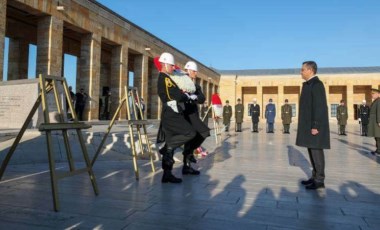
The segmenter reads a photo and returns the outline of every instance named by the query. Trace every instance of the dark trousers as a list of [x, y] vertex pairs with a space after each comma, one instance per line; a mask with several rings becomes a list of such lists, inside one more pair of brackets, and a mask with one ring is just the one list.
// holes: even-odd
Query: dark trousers
[[75, 110], [79, 120], [82, 121], [83, 121], [83, 113], [85, 106], [86, 105], [76, 105]]
[[368, 131], [368, 124], [362, 124], [362, 131], [361, 135], [367, 135]]
[[258, 132], [258, 124], [259, 123], [255, 122], [253, 124], [253, 132]]
[[183, 155], [186, 155], [193, 154], [193, 153], [196, 148], [200, 147], [202, 143], [203, 143], [205, 139], [201, 134], [197, 132], [195, 137], [189, 141], [184, 144], [184, 150]]
[[239, 132], [243, 131], [242, 130], [241, 126], [242, 128], [242, 123], [236, 123], [236, 126], [235, 131]]
[[345, 131], [346, 125], [339, 125], [339, 134], [345, 134]]
[[267, 126], [267, 132], [274, 132], [274, 123], [269, 123], [268, 121]]
[[379, 153], [380, 153], [380, 137], [375, 137], [376, 145], [376, 152]]
[[325, 160], [324, 153], [323, 149], [314, 149], [308, 148], [308, 151], [311, 164], [313, 168], [312, 174], [312, 178], [318, 183], [324, 183], [325, 175]]
[[289, 133], [290, 128], [290, 124], [283, 124], [284, 133]]

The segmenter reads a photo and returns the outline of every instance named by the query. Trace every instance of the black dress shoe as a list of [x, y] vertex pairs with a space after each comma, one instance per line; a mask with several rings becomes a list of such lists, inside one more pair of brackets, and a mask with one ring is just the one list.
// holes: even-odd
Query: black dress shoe
[[164, 174], [162, 178], [162, 183], [181, 183], [182, 181], [182, 179], [180, 178], [178, 178], [171, 174], [167, 175]]
[[315, 179], [311, 178], [307, 180], [302, 180], [301, 183], [303, 185], [308, 185], [313, 183], [315, 181], [313, 180]]
[[191, 167], [187, 166], [184, 166], [182, 169], [182, 174], [185, 175], [189, 175], [187, 174], [194, 175], [199, 175], [200, 173], [200, 171], [196, 170]]
[[326, 188], [325, 187], [324, 183], [312, 182], [314, 183], [305, 186], [306, 189], [314, 190], [322, 188]]

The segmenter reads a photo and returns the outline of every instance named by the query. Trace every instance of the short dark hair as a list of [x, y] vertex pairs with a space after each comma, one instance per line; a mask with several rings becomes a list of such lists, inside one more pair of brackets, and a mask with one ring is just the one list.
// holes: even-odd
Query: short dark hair
[[303, 65], [305, 65], [313, 70], [314, 74], [316, 74], [318, 69], [316, 62], [312, 61], [307, 61], [303, 62]]

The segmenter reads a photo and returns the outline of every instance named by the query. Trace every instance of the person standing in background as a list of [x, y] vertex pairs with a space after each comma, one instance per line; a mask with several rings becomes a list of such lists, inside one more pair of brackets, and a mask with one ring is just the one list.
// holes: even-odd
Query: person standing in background
[[229, 100], [226, 100], [226, 104], [223, 108], [223, 123], [225, 126], [225, 131], [228, 132], [229, 130], [230, 122], [232, 115], [232, 108], [229, 104]]
[[372, 97], [373, 101], [370, 108], [370, 112], [368, 130], [368, 136], [370, 137], [374, 137], [375, 139], [376, 146], [376, 150], [370, 153], [380, 155], [380, 90], [378, 89], [372, 89], [371, 92]]
[[267, 120], [267, 133], [274, 133], [274, 125], [276, 114], [276, 108], [274, 104], [272, 99], [269, 99], [269, 102], [266, 107], [265, 112], [265, 117]]
[[292, 108], [288, 103], [288, 99], [285, 99], [285, 103], [281, 108], [281, 117], [283, 125], [283, 133], [288, 134], [290, 133], [290, 127], [292, 116]]
[[236, 124], [235, 131], [238, 132], [242, 132], [242, 125], [244, 113], [244, 107], [242, 103], [241, 105], [241, 100], [239, 97], [237, 100], [237, 104], [235, 106], [235, 118]]
[[250, 113], [252, 121], [252, 126], [253, 124], [252, 131], [258, 133], [258, 126], [260, 114], [260, 107], [257, 103], [257, 99], [255, 97], [253, 100], [253, 104], [251, 104], [250, 109]]
[[370, 109], [368, 105], [366, 104], [366, 100], [363, 100], [361, 105], [360, 106], [358, 110], [359, 121], [361, 126], [361, 136], [367, 136], [368, 130], [369, 119]]
[[337, 108], [337, 113], [336, 111], [337, 117], [339, 128], [339, 135], [343, 135], [346, 136], [345, 129], [347, 124], [348, 116], [347, 111], [347, 107], [344, 102], [344, 100], [342, 100], [341, 99], [340, 104]]

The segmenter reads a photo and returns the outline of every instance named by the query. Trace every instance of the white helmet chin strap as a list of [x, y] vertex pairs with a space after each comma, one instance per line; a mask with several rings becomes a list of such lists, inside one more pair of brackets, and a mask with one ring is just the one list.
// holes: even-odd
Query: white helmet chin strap
[[168, 65], [169, 64], [165, 63], [164, 62], [165, 66], [166, 73], [169, 73], [168, 66]]

